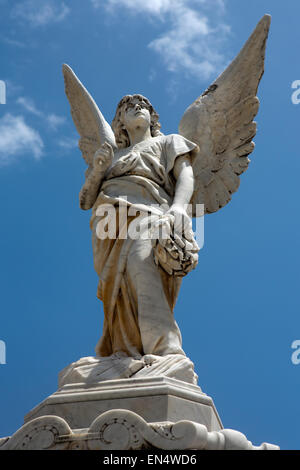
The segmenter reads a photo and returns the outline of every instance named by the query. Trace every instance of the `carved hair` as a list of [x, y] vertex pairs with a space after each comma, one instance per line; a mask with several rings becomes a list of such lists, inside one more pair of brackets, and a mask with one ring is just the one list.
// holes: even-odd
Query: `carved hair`
[[133, 95], [127, 95], [122, 98], [117, 107], [116, 113], [111, 126], [114, 132], [117, 144], [119, 148], [125, 148], [130, 146], [130, 141], [128, 133], [124, 125], [123, 120], [123, 115], [125, 108], [130, 101], [134, 99], [138, 99], [143, 105], [145, 107], [149, 110], [151, 119], [150, 130], [152, 137], [163, 135], [160, 131], [161, 126], [159, 122], [159, 116], [153, 107], [148, 99], [143, 96], [139, 94]]

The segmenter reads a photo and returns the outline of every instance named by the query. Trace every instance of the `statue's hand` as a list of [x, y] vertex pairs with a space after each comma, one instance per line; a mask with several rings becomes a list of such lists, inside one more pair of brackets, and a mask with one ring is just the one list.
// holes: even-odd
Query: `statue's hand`
[[185, 234], [189, 239], [188, 235], [193, 232], [192, 231], [192, 224], [191, 219], [185, 209], [180, 205], [172, 205], [168, 212], [165, 214], [172, 215], [174, 218], [174, 230], [179, 233], [181, 233]]
[[94, 170], [101, 172], [105, 172], [111, 164], [113, 159], [114, 153], [112, 146], [106, 142], [95, 152], [94, 157], [93, 164]]
[[169, 210], [164, 215], [159, 218], [160, 225], [165, 229], [158, 237], [153, 237], [152, 242], [154, 258], [155, 263], [171, 276], [183, 277], [196, 267], [198, 260], [198, 254], [199, 248], [194, 237], [191, 220], [183, 205], [177, 204], [173, 204]]

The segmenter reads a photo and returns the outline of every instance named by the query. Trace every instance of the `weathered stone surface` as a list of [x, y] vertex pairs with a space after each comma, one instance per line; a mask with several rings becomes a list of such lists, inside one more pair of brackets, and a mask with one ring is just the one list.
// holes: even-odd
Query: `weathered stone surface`
[[[198, 256], [198, 247], [192, 230], [191, 215], [197, 216], [218, 211], [228, 203], [240, 184], [239, 176], [247, 169], [249, 162], [248, 156], [254, 149], [253, 139], [256, 133], [255, 117], [259, 108], [257, 91], [264, 69], [265, 50], [270, 24], [270, 16], [265, 14], [237, 57], [208, 89], [188, 107], [180, 122], [178, 134], [163, 135], [160, 131], [159, 116], [148, 99], [141, 95], [126, 95], [119, 103], [111, 126], [106, 121], [95, 102], [69, 66], [63, 65], [66, 94], [70, 103], [73, 120], [80, 136], [79, 147], [88, 166], [85, 182], [80, 192], [80, 207], [85, 210], [92, 209], [91, 222], [94, 266], [99, 277], [98, 297], [103, 301], [104, 312], [103, 335], [96, 347], [96, 353], [103, 358], [123, 351], [130, 357], [149, 355], [163, 356], [184, 354], [180, 332], [173, 313], [183, 276], [196, 267]], [[155, 236], [141, 237], [142, 229], [148, 225], [163, 225], [166, 237]], [[119, 217], [121, 209], [125, 205], [125, 218]], [[145, 216], [143, 222], [139, 218], [141, 211]], [[201, 204], [201, 212], [196, 211]]]
[[137, 413], [148, 422], [158, 422], [165, 421], [174, 422], [185, 419], [194, 421], [205, 425], [209, 431], [222, 429], [222, 424], [211, 398], [202, 392], [200, 387], [167, 377], [150, 377], [113, 380], [88, 385], [84, 383], [66, 384], [56, 392], [47, 398], [24, 417], [26, 423], [37, 417], [45, 415], [55, 415], [64, 418], [72, 429], [89, 427], [91, 423], [99, 414], [112, 409], [125, 409]]
[[[180, 332], [173, 313], [183, 276], [197, 265], [198, 247], [191, 226], [191, 215], [215, 212], [226, 205], [240, 185], [239, 177], [248, 167], [248, 156], [254, 149], [253, 138], [256, 132], [255, 118], [259, 107], [257, 89], [263, 73], [266, 42], [271, 18], [265, 15], [238, 56], [221, 75], [185, 112], [179, 127], [180, 134], [163, 135], [160, 131], [159, 117], [147, 98], [140, 95], [127, 95], [120, 101], [111, 127], [105, 120], [95, 102], [68, 65], [63, 67], [67, 96], [70, 102], [73, 120], [80, 135], [79, 146], [88, 165], [85, 182], [80, 193], [80, 205], [83, 210], [92, 209], [91, 227], [95, 270], [99, 276], [98, 295], [104, 306], [103, 335], [96, 347], [97, 358], [83, 358], [64, 369], [59, 376], [59, 389], [25, 416], [25, 425], [11, 437], [0, 439], [0, 449], [105, 449], [109, 450], [153, 448], [166, 449], [256, 449], [243, 434], [232, 430], [224, 430], [211, 398], [204, 394], [198, 386], [193, 364], [184, 354]], [[155, 228], [163, 226], [168, 237], [143, 237], [145, 227], [154, 223]], [[106, 212], [113, 231], [102, 237]], [[258, 449], [277, 448], [263, 443]], [[199, 204], [204, 205], [204, 211], [196, 212]], [[188, 213], [187, 207], [190, 202], [193, 209]], [[125, 206], [125, 219], [120, 215]]]
[[153, 355], [138, 356], [132, 358], [123, 353], [116, 353], [110, 356], [102, 358], [98, 357], [85, 357], [71, 364], [61, 371], [59, 375], [59, 388], [72, 383], [84, 383], [87, 385], [98, 383], [107, 380], [126, 378], [132, 377], [137, 378], [141, 377], [162, 376], [173, 378], [192, 384], [197, 384], [197, 376], [194, 371], [194, 365], [186, 356], [180, 355], [155, 356]]
[[258, 447], [253, 446], [242, 433], [232, 430], [208, 431], [205, 425], [186, 420], [175, 423], [166, 422], [148, 423], [137, 414], [127, 410], [110, 410], [98, 416], [87, 429], [72, 430], [65, 420], [57, 416], [44, 416], [33, 420], [27, 423], [10, 438], [2, 439], [0, 443], [0, 450], [129, 450], [152, 449], [179, 450], [195, 449], [220, 450], [278, 450], [277, 446], [265, 443]]

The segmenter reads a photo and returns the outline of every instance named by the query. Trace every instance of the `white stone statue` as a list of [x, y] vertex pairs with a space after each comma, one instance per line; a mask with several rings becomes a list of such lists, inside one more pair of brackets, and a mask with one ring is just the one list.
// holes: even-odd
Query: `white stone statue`
[[[96, 104], [69, 66], [63, 65], [66, 93], [70, 103], [73, 120], [80, 135], [79, 146], [88, 166], [85, 182], [80, 192], [80, 207], [85, 210], [92, 209], [91, 222], [94, 264], [99, 277], [98, 296], [104, 305], [104, 321], [103, 334], [96, 348], [97, 356], [103, 358], [112, 357], [149, 358], [176, 356], [180, 359], [186, 359], [182, 346], [180, 331], [174, 318], [173, 311], [183, 276], [196, 266], [198, 248], [191, 229], [190, 215], [196, 215], [197, 204], [204, 204], [205, 213], [213, 213], [226, 205], [239, 187], [240, 175], [247, 169], [249, 162], [248, 155], [255, 149], [252, 140], [256, 132], [256, 123], [252, 121], [258, 112], [259, 102], [256, 94], [264, 69], [265, 46], [271, 18], [267, 14], [262, 19], [238, 56], [221, 75], [185, 112], [179, 125], [179, 134], [163, 135], [160, 131], [159, 117], [148, 99], [138, 94], [122, 97], [111, 126], [107, 123]], [[138, 218], [141, 230], [150, 220], [156, 228], [163, 227], [168, 236], [130, 238], [125, 236]], [[110, 237], [99, 236], [109, 219], [110, 215], [117, 215], [114, 234]], [[190, 202], [192, 207], [191, 214], [185, 208]]]
[[[180, 332], [173, 316], [173, 310], [183, 276], [196, 266], [198, 249], [191, 226], [190, 216], [198, 215], [197, 204], [204, 205], [205, 213], [215, 212], [227, 204], [239, 185], [239, 175], [248, 168], [248, 156], [255, 148], [251, 141], [256, 132], [255, 117], [259, 104], [256, 94], [264, 66], [265, 46], [271, 18], [265, 15], [239, 55], [211, 87], [187, 109], [179, 125], [179, 134], [161, 135], [158, 116], [148, 99], [140, 95], [126, 96], [120, 101], [111, 127], [104, 119], [96, 104], [67, 64], [63, 68], [67, 93], [73, 118], [80, 136], [79, 146], [88, 165], [86, 180], [80, 193], [81, 209], [92, 209], [91, 225], [95, 268], [99, 276], [98, 295], [104, 306], [104, 323], [103, 334], [96, 348], [97, 356], [82, 358], [64, 369], [59, 376], [59, 388], [25, 416], [24, 424], [13, 436], [0, 439], [0, 450], [30, 449], [35, 450], [125, 450], [154, 449], [177, 450], [276, 450], [277, 446], [264, 443], [256, 448], [242, 433], [229, 429], [224, 429], [212, 399], [200, 390], [192, 362], [186, 357], [182, 348]], [[191, 202], [190, 213], [186, 206]]]

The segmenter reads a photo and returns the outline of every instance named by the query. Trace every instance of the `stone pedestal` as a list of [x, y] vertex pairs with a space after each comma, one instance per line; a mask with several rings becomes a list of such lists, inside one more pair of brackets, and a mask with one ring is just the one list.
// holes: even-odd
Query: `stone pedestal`
[[[0, 450], [26, 449], [39, 450], [71, 450], [75, 449], [88, 450], [128, 450], [151, 449], [177, 450], [198, 449], [221, 450], [227, 449], [264, 450], [278, 448], [269, 444], [263, 444], [259, 447], [254, 447], [243, 434], [236, 431], [224, 429], [213, 402], [195, 383], [195, 376], [191, 362], [187, 359], [173, 357], [159, 358], [153, 357], [129, 361], [120, 356], [104, 360], [97, 358], [84, 358], [72, 364], [62, 371], [59, 377], [59, 389], [38, 405], [25, 416], [25, 423], [13, 436], [0, 439]], [[119, 377], [111, 380], [103, 379], [103, 374], [106, 378], [111, 377]]]
[[174, 379], [162, 376], [158, 377], [122, 379], [107, 381], [87, 387], [86, 384], [73, 384], [65, 385], [58, 391], [47, 398], [25, 416], [25, 424], [35, 418], [47, 415], [54, 415], [63, 418], [72, 429], [83, 428], [88, 428], [99, 415], [109, 410], [121, 409], [131, 411], [139, 415], [147, 422], [170, 422], [174, 423], [181, 420], [190, 420], [206, 426], [209, 431], [217, 431], [222, 429], [222, 424], [211, 398], [204, 394], [199, 387]]

